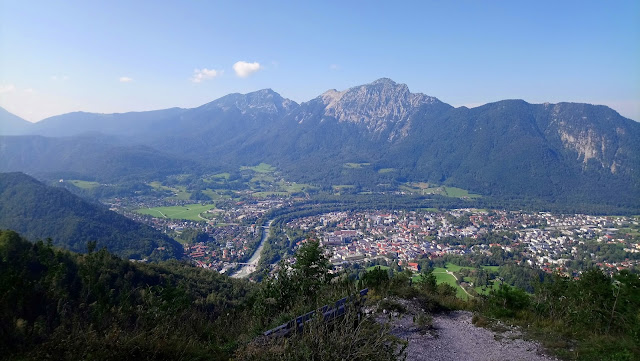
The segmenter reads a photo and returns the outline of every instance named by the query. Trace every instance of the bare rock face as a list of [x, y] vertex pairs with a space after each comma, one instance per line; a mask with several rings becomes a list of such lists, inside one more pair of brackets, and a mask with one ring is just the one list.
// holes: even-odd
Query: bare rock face
[[598, 125], [602, 122], [611, 122], [612, 118], [612, 114], [607, 114], [602, 118], [595, 120], [592, 115], [579, 109], [571, 112], [566, 112], [567, 103], [555, 104], [551, 110], [551, 124], [555, 124], [557, 132], [561, 140], [564, 147], [577, 153], [577, 160], [581, 162], [586, 168], [588, 161], [594, 161], [614, 174], [623, 162], [620, 158], [625, 151], [624, 149], [620, 149], [619, 138], [625, 137], [625, 129], [619, 126], [615, 126], [615, 128], [606, 130], [598, 129]]
[[410, 117], [423, 105], [441, 103], [438, 99], [419, 93], [411, 93], [406, 84], [399, 84], [387, 78], [382, 78], [371, 83], [342, 91], [332, 90], [327, 91], [318, 98], [325, 105], [324, 116], [334, 118], [339, 122], [348, 122], [362, 125], [370, 132], [380, 134], [389, 130], [388, 140], [406, 137], [411, 127]]
[[249, 113], [273, 115], [283, 115], [299, 105], [291, 100], [282, 97], [277, 93], [270, 89], [263, 89], [247, 94], [230, 94], [210, 103], [206, 104], [202, 108], [206, 110], [218, 108], [224, 111], [235, 109], [239, 110], [242, 115]]

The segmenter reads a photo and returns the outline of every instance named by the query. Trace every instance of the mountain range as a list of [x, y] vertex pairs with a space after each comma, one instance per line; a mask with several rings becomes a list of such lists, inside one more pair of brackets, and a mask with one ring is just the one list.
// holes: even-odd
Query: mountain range
[[[373, 190], [410, 180], [457, 186], [480, 194], [504, 197], [533, 197], [556, 201], [573, 201], [640, 207], [640, 123], [623, 117], [606, 106], [576, 103], [531, 104], [521, 100], [504, 100], [473, 108], [451, 106], [431, 96], [411, 92], [406, 85], [383, 78], [370, 83], [341, 91], [330, 90], [307, 102], [298, 104], [269, 89], [246, 94], [231, 94], [193, 109], [174, 108], [154, 111], [117, 114], [71, 113], [52, 117], [39, 122], [9, 126], [5, 116], [0, 117], [0, 146], [0, 171], [22, 171], [39, 175], [71, 174], [88, 179], [111, 181], [124, 176], [146, 178], [197, 170], [235, 169], [239, 166], [265, 162], [274, 165], [292, 180], [322, 184], [352, 184]], [[355, 163], [357, 167], [344, 166]]]

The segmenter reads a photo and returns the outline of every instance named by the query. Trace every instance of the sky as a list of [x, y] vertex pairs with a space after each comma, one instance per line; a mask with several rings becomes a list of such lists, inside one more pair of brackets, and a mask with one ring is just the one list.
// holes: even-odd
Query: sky
[[199, 106], [230, 93], [244, 93], [269, 88], [296, 102], [308, 101], [329, 89], [341, 90], [386, 77], [408, 85], [411, 91], [428, 94], [452, 105], [472, 107], [504, 99], [523, 99], [532, 103], [569, 101], [608, 105], [624, 116], [640, 122], [640, 1], [329, 1], [91, 1], [58, 1], [0, 0], [0, 106], [32, 122], [71, 111], [108, 113]]

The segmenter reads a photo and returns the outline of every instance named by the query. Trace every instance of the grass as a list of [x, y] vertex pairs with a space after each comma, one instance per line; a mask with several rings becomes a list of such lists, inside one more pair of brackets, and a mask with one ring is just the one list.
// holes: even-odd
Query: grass
[[367, 270], [365, 271], [369, 272], [379, 267], [382, 270], [388, 270], [390, 267], [382, 265], [373, 265], [375, 266], [371, 266], [365, 269]]
[[489, 294], [490, 291], [499, 289], [499, 283], [494, 280], [491, 280], [489, 285], [483, 291], [483, 288], [479, 286], [473, 288], [479, 294]]
[[100, 184], [97, 182], [78, 180], [69, 180], [70, 183], [79, 188], [84, 189], [92, 189], [98, 187]]
[[163, 191], [169, 191], [175, 194], [171, 197], [168, 197], [172, 199], [185, 200], [190, 200], [191, 193], [187, 192], [185, 186], [178, 186], [174, 187], [164, 186], [160, 181], [155, 181], [148, 184], [156, 190]]
[[461, 286], [458, 285], [454, 276], [448, 273], [446, 273], [446, 269], [438, 267], [434, 269], [433, 273], [436, 278], [438, 284], [442, 283], [446, 283], [450, 285], [456, 289], [456, 296], [464, 300], [468, 300], [468, 296]]
[[353, 185], [334, 185], [331, 187], [335, 190], [333, 191], [339, 191], [337, 192], [348, 189], [352, 189], [356, 187]]
[[382, 168], [378, 170], [379, 175], [380, 174], [391, 173], [397, 171], [397, 169], [395, 168]]
[[159, 218], [182, 219], [187, 220], [202, 221], [203, 219], [199, 217], [199, 214], [216, 207], [212, 204], [206, 204], [204, 205], [195, 203], [197, 204], [190, 204], [183, 206], [162, 207], [148, 208], [144, 208], [136, 210], [137, 213], [150, 215]]
[[364, 163], [344, 163], [344, 168], [353, 169], [360, 169], [371, 165], [372, 164], [368, 163], [362, 162]]
[[449, 197], [458, 198], [478, 198], [482, 196], [470, 193], [466, 190], [457, 187], [435, 186], [429, 183], [423, 182], [409, 182], [399, 186], [399, 190], [410, 193], [415, 193], [424, 195], [429, 194], [435, 194]]
[[203, 194], [207, 195], [210, 199], [214, 201], [231, 198], [230, 196], [226, 195], [219, 194], [216, 190], [211, 189], [207, 189], [202, 191]]
[[466, 190], [460, 188], [452, 187], [443, 187], [446, 194], [446, 196], [450, 197], [461, 198], [480, 198], [481, 196], [476, 194], [472, 194], [470, 193]]
[[220, 173], [212, 175], [211, 178], [218, 179], [223, 178], [228, 180], [230, 177], [230, 173], [224, 172], [225, 173]]
[[242, 170], [251, 170], [257, 173], [272, 173], [276, 171], [276, 168], [266, 163], [261, 163], [256, 166], [243, 166], [239, 168]]

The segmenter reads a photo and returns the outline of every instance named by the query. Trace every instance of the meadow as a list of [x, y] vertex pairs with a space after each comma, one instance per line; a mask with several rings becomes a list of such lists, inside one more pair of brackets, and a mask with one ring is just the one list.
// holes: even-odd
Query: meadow
[[149, 215], [159, 218], [181, 219], [188, 220], [200, 221], [205, 220], [199, 216], [200, 214], [208, 210], [216, 208], [214, 204], [199, 204], [190, 204], [183, 206], [160, 207], [148, 208], [144, 208], [136, 210], [137, 213]]

